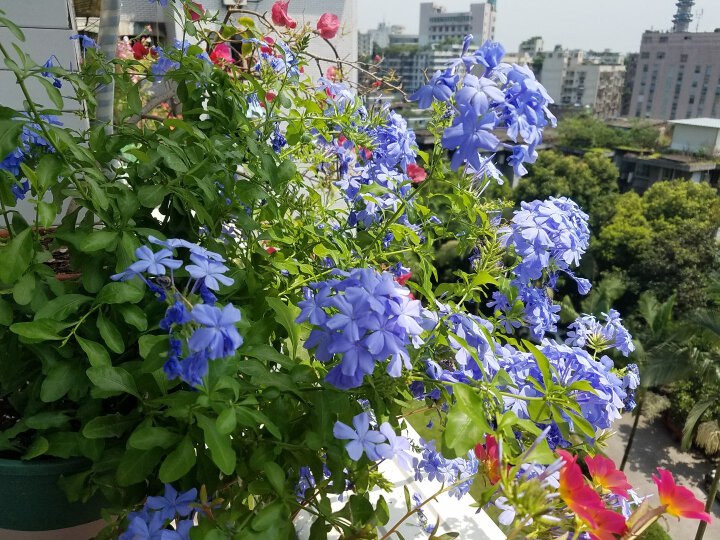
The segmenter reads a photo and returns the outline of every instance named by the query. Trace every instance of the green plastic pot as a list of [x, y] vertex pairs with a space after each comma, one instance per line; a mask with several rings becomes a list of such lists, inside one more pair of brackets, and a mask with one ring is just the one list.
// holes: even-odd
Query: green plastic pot
[[0, 459], [0, 529], [15, 531], [50, 531], [67, 528], [100, 520], [104, 500], [103, 496], [93, 497], [87, 502], [69, 502], [65, 494], [59, 486], [58, 481], [61, 475], [72, 475], [89, 469], [89, 462], [81, 458], [28, 461]]

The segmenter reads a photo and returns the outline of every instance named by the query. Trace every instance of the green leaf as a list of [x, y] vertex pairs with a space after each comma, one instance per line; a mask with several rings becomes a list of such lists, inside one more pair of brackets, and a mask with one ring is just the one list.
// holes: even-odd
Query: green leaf
[[39, 201], [37, 205], [38, 224], [43, 227], [50, 227], [53, 223], [57, 215], [57, 209], [55, 204], [43, 201]]
[[93, 252], [101, 250], [108, 250], [114, 248], [119, 237], [118, 233], [114, 231], [98, 230], [91, 233], [81, 241], [79, 247], [81, 251], [88, 252]]
[[270, 484], [276, 492], [281, 496], [286, 490], [285, 481], [286, 476], [281, 467], [273, 462], [266, 462], [264, 465], [265, 476], [267, 477]]
[[141, 332], [146, 330], [148, 325], [146, 313], [138, 306], [129, 304], [121, 304], [116, 307], [116, 309], [120, 314], [122, 318], [126, 323], [131, 325]]
[[131, 303], [133, 304], [139, 302], [144, 296], [144, 290], [125, 282], [113, 282], [105, 285], [99, 292], [95, 301], [96, 305], [109, 304]]
[[287, 330], [292, 346], [292, 356], [296, 357], [300, 329], [300, 325], [296, 324], [295, 321], [301, 310], [293, 306], [291, 307], [279, 298], [273, 297], [266, 297], [266, 301], [276, 314], [276, 320]]
[[120, 354], [124, 352], [125, 346], [121, 334], [115, 325], [101, 313], [98, 313], [98, 317], [96, 323], [96, 325], [100, 333], [108, 348], [114, 352]]
[[692, 443], [692, 439], [696, 426], [700, 419], [708, 408], [717, 402], [719, 395], [715, 395], [711, 397], [698, 402], [692, 408], [687, 417], [683, 430], [683, 435], [681, 443], [682, 449], [685, 450], [689, 449]]
[[37, 183], [40, 192], [44, 192], [52, 188], [58, 184], [58, 177], [60, 176], [62, 168], [62, 161], [54, 154], [45, 154], [40, 160], [36, 169]]
[[67, 294], [53, 299], [48, 302], [35, 313], [35, 320], [42, 319], [52, 319], [58, 321], [63, 321], [70, 315], [76, 312], [84, 304], [89, 302], [93, 299], [88, 296], [77, 294]]
[[182, 173], [187, 172], [189, 168], [180, 156], [172, 149], [163, 145], [157, 146], [157, 151], [162, 157], [167, 166], [174, 171]]
[[474, 423], [478, 428], [482, 430], [484, 434], [492, 431], [485, 414], [485, 403], [475, 391], [469, 386], [462, 383], [453, 385], [453, 394], [457, 401], [453, 408], [459, 407]]
[[111, 366], [102, 366], [98, 367], [91, 367], [86, 370], [87, 375], [94, 385], [100, 389], [111, 392], [118, 392], [131, 394], [140, 398], [134, 379], [130, 373], [121, 367]]
[[10, 330], [14, 333], [21, 336], [32, 340], [43, 341], [51, 341], [64, 339], [57, 333], [68, 325], [49, 319], [39, 319], [31, 322], [16, 323], [10, 326]]
[[542, 352], [541, 352], [531, 343], [523, 339], [524, 344], [533, 355], [537, 362], [542, 375], [544, 385], [546, 389], [550, 389], [553, 385], [551, 374], [549, 361]]
[[65, 426], [69, 423], [70, 419], [65, 413], [57, 411], [50, 411], [36, 414], [26, 419], [25, 423], [30, 429], [43, 430], [51, 428], [60, 428]]
[[13, 300], [19, 305], [24, 306], [30, 304], [35, 293], [36, 283], [36, 278], [34, 274], [30, 273], [26, 273], [16, 282], [12, 289]]
[[138, 199], [143, 206], [149, 208], [154, 208], [159, 207], [168, 192], [165, 186], [161, 185], [144, 185], [138, 189]]
[[127, 89], [126, 96], [129, 110], [134, 114], [140, 114], [142, 109], [142, 104], [139, 93], [139, 86], [134, 84]]
[[7, 284], [12, 284], [26, 271], [32, 260], [33, 254], [33, 242], [30, 228], [27, 228], [18, 234], [0, 250], [0, 277], [1, 281]]
[[22, 132], [24, 122], [16, 120], [11, 120], [0, 120], [0, 154], [3, 158], [19, 146], [20, 140], [20, 135]]
[[90, 439], [111, 438], [116, 438], [121, 436], [130, 428], [137, 423], [138, 419], [136, 415], [123, 415], [118, 413], [102, 416], [91, 419], [83, 428], [82, 433], [83, 436]]
[[287, 511], [286, 506], [280, 501], [276, 501], [271, 504], [261, 509], [253, 519], [251, 525], [254, 530], [258, 532], [266, 531], [276, 523], [285, 519], [286, 519]]
[[128, 446], [140, 450], [147, 450], [158, 447], [167, 448], [176, 443], [179, 437], [178, 435], [165, 428], [161, 427], [142, 425], [137, 428], [130, 436], [128, 440]]
[[37, 457], [46, 453], [49, 448], [49, 442], [45, 437], [41, 436], [36, 436], [31, 444], [26, 451], [22, 456], [22, 460], [28, 460], [33, 459]]
[[130, 449], [126, 450], [117, 467], [115, 477], [119, 486], [123, 487], [128, 486], [146, 481], [152, 474], [156, 465], [157, 465], [165, 452], [160, 448], [153, 448], [148, 450], [140, 450]]
[[375, 511], [375, 516], [377, 520], [379, 526], [383, 526], [388, 523], [390, 517], [389, 513], [389, 509], [386, 501], [381, 494], [378, 500]]
[[218, 417], [216, 423], [217, 429], [219, 433], [224, 434], [230, 434], [235, 428], [237, 423], [237, 419], [236, 412], [234, 407], [228, 407], [221, 412]]
[[224, 474], [229, 475], [234, 472], [236, 464], [236, 454], [231, 444], [231, 440], [228, 434], [223, 435], [217, 429], [216, 423], [204, 415], [196, 414], [198, 424], [204, 432], [205, 436], [205, 443], [209, 449], [213, 461]]
[[81, 337], [75, 334], [75, 338], [78, 343], [86, 354], [91, 365], [91, 366], [96, 367], [110, 366], [111, 362], [109, 354], [105, 348], [98, 343]]
[[35, 79], [39, 80], [44, 87], [48, 96], [58, 110], [62, 110], [64, 105], [62, 96], [59, 90], [47, 79], [42, 76], [39, 76]]
[[8, 302], [0, 298], [0, 325], [5, 326], [10, 326], [14, 320], [13, 313], [12, 305]]
[[19, 41], [24, 42], [25, 38], [24, 34], [20, 28], [14, 23], [8, 19], [4, 17], [0, 17], [0, 25], [6, 26], [10, 31]]
[[63, 397], [74, 385], [79, 370], [75, 369], [74, 365], [67, 361], [61, 361], [50, 368], [47, 375], [42, 384], [40, 394], [42, 401], [49, 403], [56, 401]]
[[462, 410], [459, 407], [453, 406], [449, 413], [446, 427], [444, 433], [444, 442], [447, 447], [455, 452], [456, 456], [463, 456], [480, 442], [487, 432], [481, 428]]
[[166, 457], [161, 466], [159, 472], [159, 478], [164, 483], [171, 483], [185, 476], [192, 468], [195, 464], [196, 460], [196, 454], [190, 436], [186, 435], [174, 450]]

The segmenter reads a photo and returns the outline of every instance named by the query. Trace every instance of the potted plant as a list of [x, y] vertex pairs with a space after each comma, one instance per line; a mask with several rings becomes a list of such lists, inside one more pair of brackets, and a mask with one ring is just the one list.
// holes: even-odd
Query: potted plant
[[[341, 79], [349, 67], [341, 58], [318, 83], [303, 74], [307, 62], [326, 62], [306, 48], [312, 38], [332, 39], [341, 25], [336, 16], [323, 14], [315, 29], [297, 26], [287, 12], [287, 2], [275, 2], [269, 16], [251, 12], [231, 24], [191, 2], [172, 4], [189, 39], [137, 52], [141, 58], [104, 59], [88, 40], [81, 72], [34, 64], [17, 49], [0, 52], [13, 65], [23, 93], [29, 78], [41, 80], [59, 110], [63, 107], [54, 82], [71, 85], [93, 118], [93, 89], [112, 80], [129, 104], [109, 133], [102, 124], [80, 133], [65, 129], [29, 98], [26, 111], [0, 109], [2, 154], [20, 163], [13, 170], [4, 159], [1, 191], [7, 238], [0, 249], [0, 344], [7, 353], [0, 360], [0, 398], [8, 415], [0, 435], [0, 450], [30, 463], [56, 458], [85, 460], [83, 470], [64, 475], [59, 483], [73, 502], [102, 494], [110, 523], [98, 538], [294, 538], [298, 514], [312, 515], [309, 537], [386, 538], [423, 513], [426, 503], [446, 493], [496, 505], [510, 536], [592, 532], [605, 522], [612, 532], [633, 536], [675, 505], [666, 473], [661, 474], [661, 506], [653, 510], [629, 494], [626, 481], [614, 486], [614, 496], [582, 477], [576, 454], [586, 455], [595, 482], [612, 469], [596, 454], [595, 437], [618, 416], [638, 383], [633, 372], [615, 370], [604, 350], [632, 351], [630, 337], [613, 311], [603, 323], [587, 316], [570, 325], [566, 344], [554, 339], [558, 310], [548, 293], [559, 279], [573, 279], [585, 292], [590, 284], [572, 273], [589, 240], [586, 215], [568, 198], [533, 202], [502, 223], [503, 202], [482, 199], [483, 187], [502, 178], [485, 154], [496, 150], [499, 130], [513, 138], [511, 164], [521, 174], [552, 117], [546, 108], [551, 99], [527, 69], [502, 63], [503, 47], [490, 41], [470, 53], [470, 36], [460, 57], [411, 98], [430, 110], [435, 145], [421, 152], [403, 118], [385, 107], [367, 104]], [[377, 466], [393, 459], [420, 477], [440, 480], [438, 492], [413, 503], [409, 492], [407, 513], [391, 524], [386, 500], [376, 490], [390, 487]], [[433, 243], [456, 239], [459, 254], [472, 254], [472, 269], [448, 284], [436, 282]], [[162, 80], [176, 87], [183, 118], [145, 115], [139, 89]], [[60, 281], [46, 263], [54, 246], [66, 246], [76, 279]], [[12, 208], [21, 196], [36, 206], [35, 223], [28, 223]], [[50, 225], [61, 215], [50, 247], [42, 245], [38, 228]], [[431, 213], [430, 203], [444, 208], [444, 224]]]

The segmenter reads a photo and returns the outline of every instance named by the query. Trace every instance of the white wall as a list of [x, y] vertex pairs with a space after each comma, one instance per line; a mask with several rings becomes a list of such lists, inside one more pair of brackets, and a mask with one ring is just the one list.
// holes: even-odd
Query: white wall
[[716, 128], [675, 124], [672, 138], [671, 149], [682, 151], [696, 151], [702, 149], [710, 153], [716, 153], [720, 151], [720, 129]]

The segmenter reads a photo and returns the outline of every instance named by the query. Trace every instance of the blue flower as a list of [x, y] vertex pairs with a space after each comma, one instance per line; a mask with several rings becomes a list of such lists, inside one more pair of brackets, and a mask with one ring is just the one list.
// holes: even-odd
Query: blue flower
[[173, 519], [178, 515], [184, 517], [189, 516], [192, 510], [190, 504], [196, 502], [197, 496], [197, 490], [193, 488], [183, 493], [178, 493], [171, 484], [165, 483], [164, 496], [152, 496], [147, 498], [146, 504], [148, 508], [158, 511], [164, 520]]
[[[466, 92], [459, 97], [465, 98], [459, 106], [460, 114], [453, 120], [453, 125], [445, 129], [441, 139], [442, 147], [454, 151], [451, 161], [451, 168], [456, 171], [464, 162], [479, 170], [484, 167], [478, 150], [495, 151], [499, 143], [499, 139], [491, 132], [497, 125], [498, 119], [494, 111], [488, 109], [487, 103], [480, 99], [472, 99], [478, 95]], [[463, 92], [464, 88], [457, 93]]]
[[209, 358], [216, 359], [233, 355], [236, 349], [242, 345], [243, 340], [234, 324], [241, 320], [241, 312], [231, 304], [226, 305], [223, 309], [203, 304], [196, 304], [193, 308], [191, 314], [194, 321], [202, 325], [200, 328], [196, 329], [188, 342], [189, 347], [193, 351], [206, 353]]
[[119, 536], [119, 540], [171, 540], [162, 533], [169, 532], [163, 529], [164, 521], [160, 513], [154, 513], [148, 523], [143, 518], [138, 516], [133, 518], [130, 522], [127, 531], [123, 533]]
[[390, 424], [385, 422], [379, 426], [380, 433], [385, 436], [387, 442], [377, 445], [375, 449], [384, 459], [397, 459], [398, 463], [404, 468], [409, 471], [414, 471], [413, 458], [408, 452], [410, 449], [410, 444], [407, 438], [397, 435]]
[[128, 269], [136, 274], [140, 274], [146, 272], [151, 275], [165, 275], [166, 269], [177, 269], [182, 266], [182, 262], [178, 260], [172, 259], [172, 252], [167, 249], [163, 249], [155, 253], [147, 246], [142, 246], [136, 249], [135, 256], [139, 259], [130, 265]]
[[189, 258], [194, 264], [185, 267], [190, 276], [195, 279], [202, 280], [205, 286], [209, 289], [217, 291], [220, 288], [219, 283], [229, 286], [235, 283], [233, 279], [224, 275], [229, 269], [221, 263], [212, 261], [205, 257], [196, 253], [192, 253]]
[[[88, 36], [81, 34], [70, 36], [70, 40], [79, 40], [82, 45], [83, 49], [92, 48], [96, 48], [98, 47], [96, 43], [93, 39]], [[48, 65], [43, 67], [49, 67]]]
[[345, 447], [350, 458], [354, 461], [358, 461], [361, 457], [364, 451], [369, 459], [373, 461], [377, 461], [383, 457], [378, 454], [377, 445], [385, 441], [386, 439], [385, 435], [377, 431], [370, 430], [370, 418], [368, 412], [364, 412], [353, 417], [353, 422], [354, 429], [339, 421], [334, 424], [333, 431], [333, 436], [337, 439], [345, 440], [350, 439]]
[[408, 98], [412, 101], [418, 101], [418, 109], [424, 109], [430, 107], [434, 99], [441, 102], [446, 102], [450, 100], [459, 80], [459, 76], [453, 73], [449, 69], [442, 73], [439, 69], [428, 82]]

